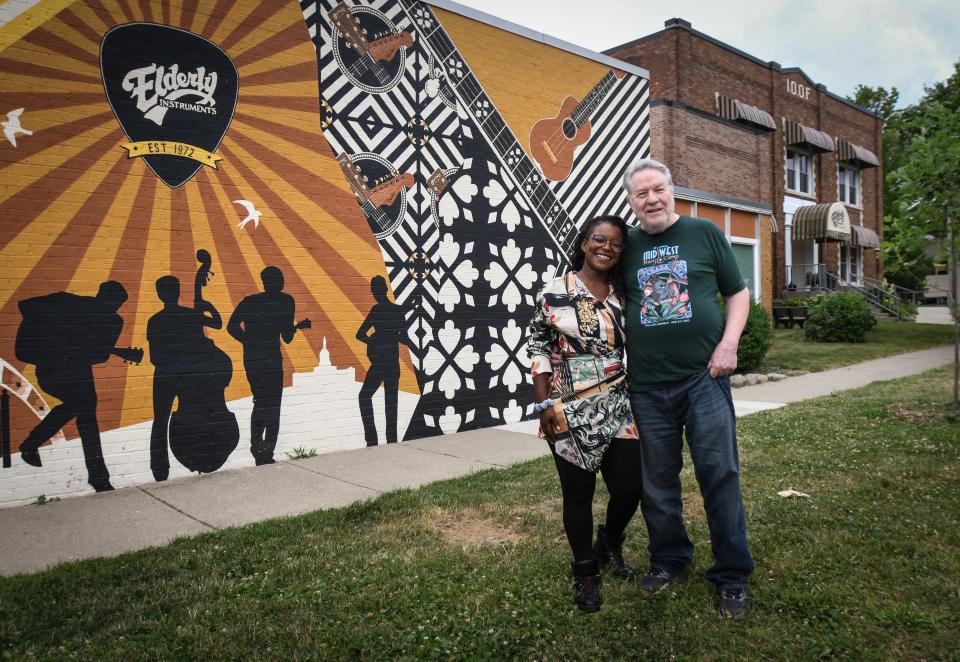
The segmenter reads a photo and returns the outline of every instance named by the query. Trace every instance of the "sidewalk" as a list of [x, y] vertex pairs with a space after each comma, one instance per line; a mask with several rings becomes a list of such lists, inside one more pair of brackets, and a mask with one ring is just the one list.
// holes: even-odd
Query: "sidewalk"
[[[268, 519], [346, 505], [400, 488], [413, 488], [434, 481], [452, 478], [491, 468], [502, 468], [548, 454], [545, 444], [536, 439], [535, 421], [504, 426], [283, 462], [267, 466], [230, 470], [43, 504], [0, 509], [0, 575], [34, 572], [64, 561], [107, 556], [167, 543], [176, 538]], [[738, 416], [869, 384], [874, 381], [899, 378], [951, 363], [953, 347], [943, 347], [870, 361], [846, 367], [733, 390]]]

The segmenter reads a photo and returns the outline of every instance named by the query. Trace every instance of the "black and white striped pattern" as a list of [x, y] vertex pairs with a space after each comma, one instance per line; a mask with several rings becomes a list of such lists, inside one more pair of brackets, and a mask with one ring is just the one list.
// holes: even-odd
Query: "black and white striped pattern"
[[649, 156], [650, 141], [648, 84], [645, 79], [628, 75], [621, 79], [590, 117], [592, 132], [590, 140], [578, 150], [571, 173], [565, 180], [554, 185], [556, 195], [578, 225], [598, 215], [616, 214], [632, 222], [633, 216], [621, 185], [622, 176], [627, 166], [637, 158]]

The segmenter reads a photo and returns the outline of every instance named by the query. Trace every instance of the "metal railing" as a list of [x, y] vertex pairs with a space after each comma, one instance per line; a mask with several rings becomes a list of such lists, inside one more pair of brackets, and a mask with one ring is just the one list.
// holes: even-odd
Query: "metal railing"
[[809, 292], [813, 291], [832, 292], [842, 290], [859, 294], [870, 304], [894, 316], [899, 320], [906, 316], [908, 309], [896, 294], [888, 291], [880, 282], [854, 274], [861, 284], [857, 284], [840, 278], [837, 274], [828, 271], [825, 264], [792, 265], [788, 270], [788, 282], [787, 295], [791, 292]]
[[826, 271], [826, 264], [803, 264], [789, 266], [787, 273], [787, 292], [833, 291], [836, 289], [838, 278]]

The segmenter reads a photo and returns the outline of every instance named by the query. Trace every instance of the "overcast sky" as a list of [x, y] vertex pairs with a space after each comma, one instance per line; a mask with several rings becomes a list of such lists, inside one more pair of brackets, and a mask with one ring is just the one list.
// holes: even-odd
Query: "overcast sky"
[[463, 0], [459, 3], [595, 51], [601, 51], [662, 29], [666, 19], [677, 17], [690, 21], [695, 29], [765, 61], [775, 60], [785, 67], [799, 67], [812, 79], [840, 96], [851, 95], [857, 84], [899, 88], [901, 107], [915, 102], [923, 95], [923, 87], [948, 78], [960, 56], [960, 1], [947, 0], [753, 0], [749, 2], [722, 2], [714, 0], [674, 0], [658, 3], [647, 0]]

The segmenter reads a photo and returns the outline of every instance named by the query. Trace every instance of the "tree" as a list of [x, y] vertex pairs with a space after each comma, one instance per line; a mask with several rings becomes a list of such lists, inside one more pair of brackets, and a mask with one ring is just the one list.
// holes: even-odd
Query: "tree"
[[899, 92], [895, 86], [888, 91], [882, 85], [874, 88], [862, 84], [855, 87], [854, 96], [847, 99], [858, 105], [878, 113], [885, 122], [892, 116], [895, 111], [895, 107], [899, 99]]
[[[926, 100], [913, 119], [913, 128], [917, 131], [906, 150], [904, 164], [893, 175], [899, 196], [899, 215], [919, 232], [945, 242], [949, 253], [954, 321], [954, 408], [960, 412], [960, 307], [958, 303], [956, 278], [960, 224], [960, 112], [941, 101]], [[956, 73], [952, 80], [960, 81], [960, 77]]]

